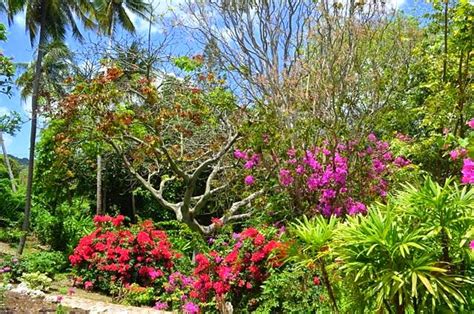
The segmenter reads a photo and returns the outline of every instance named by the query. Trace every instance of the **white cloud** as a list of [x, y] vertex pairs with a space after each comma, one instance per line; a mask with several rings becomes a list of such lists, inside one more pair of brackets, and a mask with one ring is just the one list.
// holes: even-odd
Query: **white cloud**
[[[153, 9], [153, 13], [156, 20], [158, 20], [172, 16], [177, 11], [179, 11], [181, 6], [185, 3], [186, 0], [152, 0], [148, 3], [150, 3]], [[127, 9], [127, 12], [135, 26], [136, 30], [138, 34], [147, 34], [150, 28], [151, 34], [161, 33], [165, 30], [157, 25], [157, 21], [151, 25], [151, 30], [150, 27], [150, 23]]]
[[387, 3], [388, 6], [394, 8], [394, 9], [398, 9], [405, 4], [406, 0], [389, 0]]
[[10, 112], [11, 111], [7, 108], [2, 106], [0, 106], [0, 116], [9, 114]]
[[22, 108], [25, 114], [31, 119], [32, 115], [32, 106], [31, 101], [32, 101], [30, 96], [25, 99], [27, 100], [22, 100], [21, 103]]
[[20, 28], [23, 29], [25, 28], [26, 16], [26, 15], [25, 11], [23, 11], [19, 13], [14, 17], [14, 24]]

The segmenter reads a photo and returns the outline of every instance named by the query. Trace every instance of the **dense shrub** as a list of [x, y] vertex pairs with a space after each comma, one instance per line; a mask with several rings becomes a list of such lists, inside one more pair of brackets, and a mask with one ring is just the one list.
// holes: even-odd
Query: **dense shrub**
[[198, 253], [195, 257], [194, 269], [189, 272], [187, 267], [181, 268], [183, 264], [180, 260], [186, 258], [172, 249], [172, 245], [164, 231], [155, 229], [151, 221], [145, 221], [140, 224], [127, 227], [123, 225], [124, 217], [96, 216], [94, 220], [96, 224], [96, 230], [81, 239], [73, 254], [69, 258], [77, 276], [77, 283], [87, 289], [95, 289], [122, 295], [126, 303], [140, 305], [153, 305], [158, 299], [157, 308], [178, 309], [189, 312], [201, 305], [206, 307], [222, 306], [227, 301], [240, 308], [255, 308], [262, 284], [269, 276], [271, 270], [280, 267], [287, 248], [277, 237], [277, 231], [273, 229], [266, 235], [251, 227], [233, 235], [225, 234], [215, 239], [212, 248], [209, 252]]
[[20, 221], [23, 213], [22, 211], [24, 207], [24, 195], [22, 191], [18, 191], [17, 193], [13, 193], [9, 179], [0, 179], [0, 202], [1, 206], [0, 227], [11, 226], [16, 226]]
[[258, 298], [258, 304], [257, 313], [315, 313], [319, 311], [326, 313], [331, 311], [328, 299], [326, 295], [322, 279], [311, 270], [298, 268], [293, 265], [289, 265], [281, 271], [277, 270], [272, 272], [269, 277], [262, 285], [262, 291]]
[[239, 233], [234, 233], [230, 240], [228, 235], [217, 240], [211, 251], [206, 254], [201, 253], [196, 255], [195, 259], [196, 265], [191, 275], [187, 276], [178, 272], [171, 274], [165, 286], [166, 294], [161, 297], [161, 301], [169, 302], [176, 307], [172, 300], [178, 300], [183, 308], [187, 305], [198, 303], [206, 304], [216, 303], [218, 308], [224, 307], [226, 302], [230, 302], [237, 309], [254, 309], [257, 304], [257, 299], [261, 290], [261, 284], [268, 278], [270, 270], [281, 266], [282, 260], [286, 253], [286, 248], [283, 243], [274, 237], [275, 233], [266, 236], [254, 228], [248, 228]]
[[33, 228], [37, 237], [41, 243], [49, 245], [53, 250], [62, 251], [69, 255], [76, 246], [81, 238], [92, 231], [94, 227], [89, 211], [90, 207], [88, 202], [83, 202], [79, 199], [75, 199], [70, 203], [64, 203], [52, 209], [47, 210], [44, 206], [38, 205], [33, 208]]
[[52, 277], [56, 274], [65, 270], [68, 266], [67, 261], [64, 255], [60, 252], [54, 251], [48, 252], [38, 252], [29, 254], [22, 257], [20, 262], [23, 267], [25, 272], [29, 273], [33, 273], [37, 272], [46, 274]]
[[92, 233], [82, 238], [69, 259], [78, 277], [77, 283], [87, 289], [96, 288], [105, 292], [109, 292], [119, 286], [125, 286], [134, 283], [144, 286], [161, 286], [163, 280], [172, 270], [174, 263], [174, 259], [178, 258], [179, 254], [173, 251], [170, 243], [165, 232], [155, 229], [152, 222], [148, 220], [128, 228], [123, 225], [124, 217], [120, 215], [114, 218], [107, 216], [97, 216], [93, 219], [97, 227]]
[[385, 198], [388, 192], [392, 173], [398, 168], [406, 166], [411, 162], [402, 156], [396, 156], [391, 152], [389, 143], [378, 139], [374, 134], [369, 134], [367, 141], [348, 141], [338, 140], [332, 144], [325, 140], [320, 146], [304, 149], [290, 148], [283, 157], [279, 157], [272, 152], [268, 155], [237, 150], [233, 153], [235, 158], [242, 161], [244, 170], [247, 175], [244, 180], [245, 185], [252, 185], [257, 183], [257, 177], [264, 168], [263, 176], [267, 178], [272, 169], [278, 169], [276, 174], [281, 190], [289, 196], [291, 205], [297, 213], [304, 213], [308, 215], [322, 214], [326, 217], [333, 215], [339, 216], [352, 215], [366, 212], [367, 205], [372, 201]]

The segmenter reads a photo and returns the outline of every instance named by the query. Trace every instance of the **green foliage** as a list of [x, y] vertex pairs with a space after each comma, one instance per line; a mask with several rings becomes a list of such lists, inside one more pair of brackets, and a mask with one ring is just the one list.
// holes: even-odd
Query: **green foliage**
[[447, 179], [442, 187], [430, 178], [426, 178], [424, 182], [419, 186], [414, 186], [406, 183], [405, 188], [399, 193], [395, 201], [398, 208], [404, 211], [410, 218], [410, 224], [422, 230], [426, 233], [426, 237], [435, 239], [443, 251], [442, 258], [445, 262], [458, 261], [466, 258], [464, 246], [469, 239], [468, 235], [474, 223], [474, 189], [467, 186], [460, 186], [452, 179]]
[[51, 278], [50, 278], [46, 275], [39, 272], [35, 272], [31, 273], [25, 273], [21, 276], [20, 280], [21, 282], [26, 284], [28, 288], [36, 290], [47, 291], [48, 291], [51, 286], [52, 280]]
[[156, 298], [155, 293], [155, 289], [152, 287], [142, 287], [137, 284], [133, 283], [128, 287], [124, 289], [123, 302], [126, 304], [134, 306], [147, 306], [153, 303]]
[[[416, 312], [423, 308], [459, 310], [465, 309], [468, 297], [463, 292], [463, 286], [474, 284], [461, 272], [453, 272], [451, 264], [440, 259], [441, 247], [436, 239], [438, 231], [443, 230], [442, 222], [434, 218], [430, 222], [426, 222], [430, 227], [412, 220], [413, 211], [400, 205], [398, 197], [394, 202], [387, 205], [379, 204], [370, 208], [369, 213], [366, 217], [358, 216], [349, 218], [347, 225], [342, 226], [336, 234], [334, 254], [344, 262], [340, 269], [344, 275], [346, 284], [355, 286], [366, 303], [360, 304], [364, 310], [379, 310], [383, 308], [388, 310], [407, 311], [411, 308]], [[425, 210], [431, 211], [432, 216], [438, 215], [433, 208], [436, 201], [442, 201], [447, 193], [436, 193], [439, 198], [425, 202]], [[424, 198], [424, 192], [420, 192], [418, 196], [408, 197], [402, 203], [413, 209], [417, 207], [417, 200]], [[431, 190], [434, 186], [432, 181], [427, 180], [427, 188]]]
[[16, 228], [0, 228], [0, 241], [13, 244], [14, 243], [16, 244], [19, 240], [21, 236], [22, 233]]
[[319, 311], [324, 312], [329, 312], [330, 308], [328, 304], [324, 289], [320, 284], [315, 284], [314, 278], [309, 271], [300, 268], [288, 267], [284, 271], [270, 270], [270, 276], [262, 285], [262, 290], [261, 294], [258, 298], [259, 305], [254, 313], [315, 313]]
[[21, 118], [19, 113], [17, 112], [10, 112], [12, 113], [1, 115], [0, 118], [0, 132], [2, 132], [10, 135], [14, 135], [20, 130], [21, 126]]
[[62, 252], [52, 251], [45, 251], [43, 252], [37, 252], [28, 254], [23, 257], [20, 262], [23, 268], [25, 273], [34, 273], [38, 272], [46, 275], [50, 277], [54, 277], [54, 275], [63, 271], [67, 268], [68, 264], [66, 258]]
[[[3, 54], [0, 50], [0, 93], [2, 93], [11, 96], [11, 91], [13, 84], [13, 79], [15, 72], [15, 67], [13, 63], [9, 57], [3, 55]], [[6, 41], [7, 39], [6, 32], [6, 28], [4, 24], [0, 23], [0, 41]]]
[[22, 216], [22, 210], [24, 207], [24, 194], [21, 190], [16, 193], [12, 191], [10, 182], [8, 177], [0, 179], [0, 201], [1, 207], [0, 226], [15, 226], [19, 223]]
[[178, 268], [182, 271], [191, 269], [190, 262], [195, 252], [207, 252], [209, 249], [202, 236], [192, 231], [186, 224], [174, 220], [170, 220], [161, 222], [155, 224], [158, 229], [166, 231], [168, 238], [171, 243], [173, 248], [187, 257], [188, 258], [177, 259], [175, 263], [179, 263]]
[[186, 56], [181, 56], [183, 57], [178, 57], [173, 59], [173, 62], [177, 67], [186, 72], [191, 72], [195, 71], [201, 67], [202, 65], [202, 60], [198, 58], [194, 57], [195, 58], [190, 58]]
[[81, 238], [92, 231], [94, 227], [89, 203], [79, 199], [74, 199], [71, 204], [64, 203], [50, 211], [38, 205], [34, 207], [32, 216], [33, 228], [38, 238], [42, 243], [50, 245], [53, 250], [63, 251], [67, 254], [71, 253]]
[[294, 222], [292, 231], [299, 240], [304, 243], [303, 253], [315, 255], [322, 251], [326, 251], [328, 243], [332, 240], [338, 221], [338, 220], [334, 215], [327, 219], [322, 216], [318, 216], [310, 220], [304, 215], [302, 220], [297, 219], [295, 224]]

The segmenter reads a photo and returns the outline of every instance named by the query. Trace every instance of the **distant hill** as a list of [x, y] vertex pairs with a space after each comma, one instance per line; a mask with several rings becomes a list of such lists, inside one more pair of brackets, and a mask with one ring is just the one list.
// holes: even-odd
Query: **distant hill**
[[19, 158], [15, 156], [8, 154], [9, 158], [13, 159], [19, 163], [19, 164], [23, 166], [27, 166], [29, 161], [28, 158]]

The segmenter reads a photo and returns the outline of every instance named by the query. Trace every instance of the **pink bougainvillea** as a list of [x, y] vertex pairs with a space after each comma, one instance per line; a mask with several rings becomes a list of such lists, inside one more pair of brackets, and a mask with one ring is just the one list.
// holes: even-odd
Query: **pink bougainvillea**
[[471, 158], [467, 158], [463, 160], [462, 177], [461, 179], [462, 183], [467, 184], [474, 184], [474, 160], [470, 159]]
[[[282, 190], [288, 193], [295, 202], [299, 208], [303, 207], [303, 211], [308, 214], [322, 214], [326, 216], [335, 215], [340, 216], [357, 214], [366, 212], [366, 202], [379, 198], [385, 198], [389, 189], [390, 176], [395, 169], [409, 165], [410, 161], [402, 156], [394, 156], [387, 142], [378, 139], [372, 132], [364, 143], [352, 140], [331, 145], [326, 141], [320, 146], [306, 149], [289, 148], [281, 159], [272, 154], [267, 163], [261, 161], [264, 155], [258, 154], [250, 154], [251, 150], [241, 151], [237, 149], [234, 153], [235, 158], [244, 160], [243, 167], [244, 172], [251, 171], [253, 175], [248, 175], [245, 180], [246, 185], [254, 182], [255, 177], [260, 169], [256, 165], [271, 164], [271, 169], [277, 169], [276, 175]], [[248, 163], [254, 159], [258, 155], [258, 161], [249, 168]], [[270, 168], [265, 168], [265, 176]], [[465, 151], [460, 151], [455, 154], [463, 154]], [[405, 135], [404, 140], [410, 140]], [[249, 176], [253, 179], [248, 181]]]

